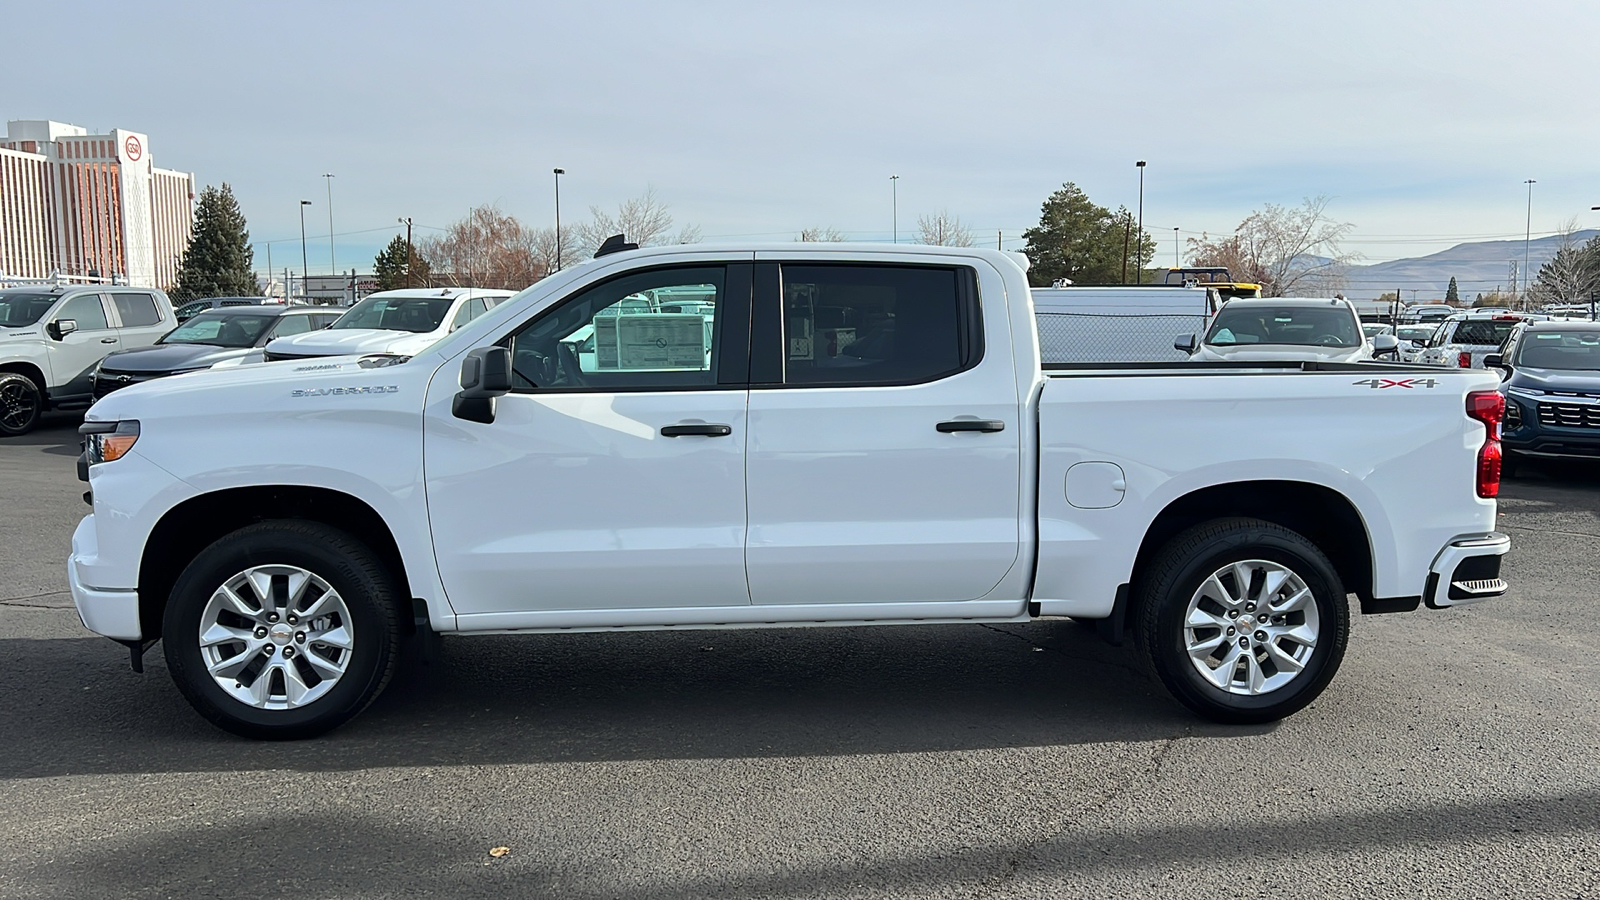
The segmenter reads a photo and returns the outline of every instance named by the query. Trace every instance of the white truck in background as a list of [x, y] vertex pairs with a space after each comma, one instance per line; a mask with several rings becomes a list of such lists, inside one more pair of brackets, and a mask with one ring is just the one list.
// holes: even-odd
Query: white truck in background
[[[304, 738], [340, 725], [365, 707], [391, 678], [405, 635], [1006, 622], [1061, 616], [1100, 620], [1110, 638], [1130, 631], [1149, 667], [1177, 699], [1202, 716], [1229, 723], [1277, 720], [1315, 700], [1338, 670], [1349, 633], [1349, 593], [1365, 613], [1448, 607], [1503, 594], [1498, 564], [1510, 541], [1495, 530], [1501, 400], [1495, 374], [1375, 364], [1259, 363], [1041, 364], [1034, 296], [1018, 257], [996, 251], [917, 246], [791, 244], [759, 247], [676, 246], [610, 253], [547, 278], [412, 356], [328, 357], [174, 376], [109, 394], [88, 413], [81, 470], [93, 509], [74, 534], [67, 578], [85, 626], [142, 653], [161, 639], [171, 676], [195, 709], [223, 729], [260, 738]], [[656, 365], [610, 368], [573, 350], [573, 337], [642, 291], [697, 293], [712, 317], [712, 353], [663, 346]]]

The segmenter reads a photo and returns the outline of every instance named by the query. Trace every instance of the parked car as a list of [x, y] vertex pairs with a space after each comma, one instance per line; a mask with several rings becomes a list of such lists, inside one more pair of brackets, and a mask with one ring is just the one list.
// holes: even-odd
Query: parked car
[[166, 294], [156, 289], [99, 286], [31, 287], [0, 290], [0, 436], [17, 436], [32, 430], [45, 410], [87, 408], [93, 401], [92, 372], [103, 357], [117, 350], [149, 346], [175, 325], [174, 312]]
[[176, 321], [183, 322], [201, 312], [217, 308], [271, 304], [281, 304], [281, 301], [266, 297], [244, 297], [219, 297], [199, 299], [182, 304], [175, 309]]
[[1600, 323], [1557, 321], [1540, 321], [1517, 326], [1500, 352], [1487, 355], [1484, 365], [1505, 371], [1502, 389], [1506, 399], [1506, 410], [1502, 428], [1503, 470], [1512, 475], [1523, 457], [1600, 459]]
[[1460, 368], [1483, 368], [1486, 356], [1499, 350], [1515, 326], [1536, 317], [1493, 310], [1474, 310], [1451, 316], [1440, 324], [1416, 359], [1419, 363]]
[[1401, 325], [1396, 328], [1396, 336], [1399, 342], [1397, 353], [1399, 361], [1406, 362], [1414, 362], [1424, 347], [1426, 343], [1438, 329], [1437, 324], [1420, 324], [1418, 325]]
[[1214, 318], [1202, 341], [1195, 334], [1182, 335], [1173, 343], [1176, 349], [1190, 353], [1190, 361], [1228, 362], [1301, 360], [1346, 363], [1372, 359], [1378, 354], [1394, 354], [1399, 344], [1393, 335], [1381, 335], [1367, 340], [1355, 310], [1349, 301], [1336, 298], [1242, 298], [1229, 301]]
[[1447, 304], [1415, 304], [1402, 310], [1398, 320], [1399, 324], [1436, 324], [1444, 319], [1461, 311], [1459, 307], [1451, 306]]
[[1382, 335], [1395, 335], [1395, 326], [1385, 323], [1363, 322], [1361, 327], [1364, 335], [1367, 339]]
[[[1027, 274], [1015, 255], [982, 249], [787, 244], [714, 248], [688, 244], [611, 253], [549, 278], [410, 357], [350, 358], [193, 373], [177, 391], [149, 383], [110, 394], [88, 412], [83, 468], [93, 512], [78, 526], [66, 577], [86, 626], [126, 644], [134, 661], [159, 637], [173, 678], [197, 711], [221, 728], [261, 738], [305, 737], [338, 726], [367, 705], [390, 679], [405, 632], [470, 634], [918, 623], [1023, 623], [1048, 615], [1103, 620], [1108, 637], [1130, 630], [1162, 684], [1199, 715], [1237, 724], [1281, 718], [1313, 701], [1336, 673], [1349, 635], [1347, 593], [1373, 613], [1459, 605], [1503, 594], [1498, 565], [1510, 539], [1495, 532], [1500, 381], [1489, 371], [1429, 371], [1376, 362], [1042, 366]], [[714, 351], [708, 360], [693, 322], [671, 325], [588, 371], [563, 349], [583, 328], [651, 315], [601, 315], [628, 297], [670, 286], [711, 288]], [[860, 329], [855, 340], [816, 341], [821, 321]], [[1344, 334], [1295, 306], [1288, 319]]]
[[512, 291], [466, 288], [405, 289], [372, 294], [349, 309], [327, 330], [272, 340], [265, 349], [265, 361], [313, 358], [328, 356], [378, 354], [413, 355], [479, 316], [503, 300], [513, 295]]
[[1032, 290], [1042, 357], [1045, 363], [1091, 363], [1181, 361], [1187, 355], [1172, 348], [1172, 335], [1187, 330], [1203, 333], [1224, 302], [1220, 294], [1213, 288], [1178, 284], [1173, 286], [1129, 286], [1040, 288]]
[[92, 376], [93, 394], [97, 399], [115, 390], [157, 378], [203, 370], [223, 362], [241, 359], [274, 338], [312, 332], [326, 327], [339, 317], [339, 313], [310, 307], [244, 305], [218, 308], [196, 314], [149, 347], [112, 353], [100, 362]]

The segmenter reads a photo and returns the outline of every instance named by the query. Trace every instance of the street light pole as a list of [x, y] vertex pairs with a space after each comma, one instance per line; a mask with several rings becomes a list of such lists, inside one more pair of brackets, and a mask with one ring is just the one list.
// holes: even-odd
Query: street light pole
[[892, 188], [892, 243], [898, 243], [897, 212], [897, 182], [900, 176], [893, 174], [890, 177]]
[[1179, 254], [1179, 227], [1174, 227], [1174, 268], [1181, 268], [1181, 264]]
[[555, 187], [555, 236], [556, 248], [555, 271], [560, 272], [562, 265], [562, 242], [560, 230], [560, 208], [559, 179], [561, 175], [565, 173], [564, 168], [553, 168]]
[[303, 199], [300, 203], [300, 221], [302, 236], [302, 258], [303, 262], [302, 275], [302, 295], [307, 295], [306, 278], [308, 273], [308, 269], [306, 249], [306, 239], [304, 213], [306, 206], [311, 205], [311, 201]]
[[1135, 245], [1135, 261], [1138, 283], [1142, 284], [1142, 241], [1143, 237], [1142, 222], [1142, 208], [1145, 160], [1139, 160], [1135, 162], [1139, 172], [1138, 227], [1141, 238], [1140, 244]]
[[[1530, 277], [1528, 270], [1529, 262], [1529, 248], [1531, 241], [1531, 195], [1532, 187], [1537, 181], [1529, 179], [1524, 182], [1528, 187], [1527, 217], [1525, 235], [1525, 253], [1521, 278], [1522, 282], [1519, 299], [1526, 296], [1527, 288]], [[1523, 306], [1527, 306], [1524, 301]]]
[[329, 219], [330, 261], [330, 273], [335, 274], [339, 273], [335, 261], [335, 248], [333, 207], [331, 197], [331, 179], [336, 176], [332, 174], [323, 174], [327, 188], [327, 195]]

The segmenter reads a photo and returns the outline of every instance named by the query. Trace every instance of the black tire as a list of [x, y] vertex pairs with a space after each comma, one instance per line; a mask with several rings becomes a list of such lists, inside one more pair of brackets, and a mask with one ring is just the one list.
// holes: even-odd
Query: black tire
[[19, 436], [34, 430], [43, 414], [44, 402], [43, 394], [38, 384], [26, 376], [16, 373], [0, 373], [0, 436]]
[[[1204, 718], [1228, 724], [1251, 724], [1275, 721], [1298, 711], [1318, 697], [1337, 672], [1345, 651], [1349, 630], [1349, 612], [1344, 588], [1330, 560], [1305, 537], [1280, 526], [1253, 518], [1226, 518], [1201, 524], [1177, 535], [1156, 556], [1142, 580], [1134, 633], [1148, 665], [1177, 700]], [[1205, 678], [1188, 651], [1185, 622], [1191, 601], [1210, 576], [1235, 562], [1262, 560], [1288, 569], [1311, 591], [1318, 622], [1316, 642], [1302, 662], [1304, 667], [1279, 687], [1255, 694], [1231, 692]], [[1240, 592], [1245, 599], [1258, 600], [1262, 585], [1252, 577], [1252, 584]], [[1259, 659], [1267, 657], [1265, 644], [1252, 644], [1249, 653]], [[1232, 639], [1219, 630], [1216, 637], [1232, 652]], [[1241, 666], [1248, 672], [1250, 663], [1240, 655]], [[1291, 640], [1277, 647], [1298, 647]]]
[[[392, 677], [402, 637], [400, 601], [391, 577], [370, 549], [347, 533], [320, 523], [294, 520], [261, 522], [231, 533], [206, 548], [187, 566], [175, 585], [164, 613], [162, 633], [166, 660], [175, 683], [196, 711], [222, 729], [245, 737], [276, 740], [302, 739], [322, 734], [348, 721], [376, 698]], [[200, 645], [200, 621], [214, 593], [235, 577], [257, 566], [295, 566], [314, 574], [338, 593], [349, 613], [353, 639], [345, 669], [325, 694], [297, 708], [263, 709], [248, 705], [225, 691], [206, 668]]]

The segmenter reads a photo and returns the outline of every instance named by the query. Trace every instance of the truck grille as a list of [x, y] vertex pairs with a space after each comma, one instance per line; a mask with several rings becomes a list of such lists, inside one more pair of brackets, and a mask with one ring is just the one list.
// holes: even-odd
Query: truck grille
[[1538, 418], [1541, 425], [1569, 427], [1600, 428], [1600, 406], [1541, 402], [1538, 406]]

